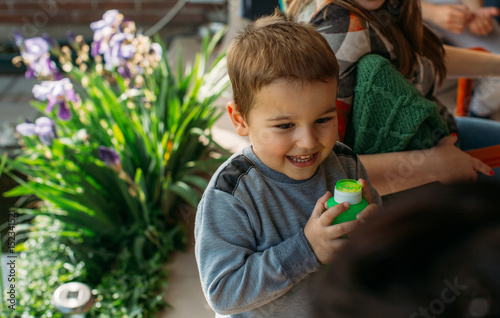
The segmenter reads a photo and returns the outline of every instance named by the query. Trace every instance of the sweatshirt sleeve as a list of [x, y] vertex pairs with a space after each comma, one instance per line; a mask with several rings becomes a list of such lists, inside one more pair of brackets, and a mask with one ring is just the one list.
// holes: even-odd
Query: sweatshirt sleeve
[[208, 302], [213, 309], [220, 314], [234, 314], [257, 308], [274, 300], [284, 294], [310, 273], [317, 270], [320, 265], [302, 231], [270, 247], [260, 250], [255, 238], [254, 226], [258, 226], [252, 218], [252, 205], [238, 200], [230, 193], [218, 190], [212, 188], [205, 192], [197, 212], [195, 227], [195, 253], [203, 291]]

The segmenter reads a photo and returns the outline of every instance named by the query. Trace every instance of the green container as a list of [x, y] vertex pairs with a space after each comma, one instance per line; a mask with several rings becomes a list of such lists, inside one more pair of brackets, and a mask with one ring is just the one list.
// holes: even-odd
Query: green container
[[337, 224], [349, 221], [355, 220], [358, 213], [365, 209], [368, 204], [366, 200], [362, 198], [362, 187], [356, 180], [352, 179], [342, 179], [337, 182], [334, 191], [334, 196], [327, 201], [328, 209], [340, 203], [347, 202], [351, 205], [348, 210], [338, 216], [333, 220], [332, 224]]

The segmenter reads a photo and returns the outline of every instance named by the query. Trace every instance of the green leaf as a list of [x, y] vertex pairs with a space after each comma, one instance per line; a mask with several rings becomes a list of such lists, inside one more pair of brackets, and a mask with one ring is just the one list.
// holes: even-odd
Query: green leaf
[[6, 166], [7, 161], [8, 157], [7, 153], [4, 153], [4, 154], [1, 159], [0, 164], [0, 178], [2, 174], [3, 173]]
[[119, 144], [125, 144], [125, 138], [122, 132], [118, 126], [119, 125], [114, 124], [113, 127], [113, 135], [115, 139], [116, 139]]
[[204, 177], [202, 177], [194, 175], [187, 175], [182, 177], [182, 181], [187, 184], [191, 184], [197, 187], [202, 191], [207, 187], [208, 183], [207, 179]]
[[6, 197], [17, 197], [29, 194], [33, 193], [32, 192], [30, 188], [26, 187], [23, 185], [19, 185], [3, 193], [3, 196]]
[[146, 240], [147, 239], [143, 236], [141, 235], [136, 237], [134, 241], [134, 245], [133, 249], [136, 262], [142, 267], [144, 268], [146, 265], [146, 263], [143, 256], [143, 251]]
[[197, 207], [201, 197], [202, 196], [187, 184], [181, 181], [178, 181], [171, 185], [170, 190], [172, 192], [178, 195], [185, 201], [193, 207]]

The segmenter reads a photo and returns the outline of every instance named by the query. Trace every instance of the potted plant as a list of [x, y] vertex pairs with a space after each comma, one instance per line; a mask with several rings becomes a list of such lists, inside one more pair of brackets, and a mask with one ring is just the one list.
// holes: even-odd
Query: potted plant
[[[33, 76], [42, 80], [32, 89], [36, 100], [31, 104], [44, 115], [32, 122], [20, 123], [16, 128], [22, 148], [14, 158], [4, 155], [0, 163], [0, 172], [18, 181], [19, 185], [3, 195], [23, 197], [12, 211], [18, 216], [27, 215], [35, 218], [26, 225], [17, 224], [17, 244], [14, 252], [18, 255], [15, 308], [9, 308], [9, 303], [4, 301], [3, 314], [15, 316], [58, 317], [49, 299], [57, 286], [70, 281], [79, 281], [92, 286], [96, 304], [89, 313], [93, 317], [151, 317], [167, 303], [161, 298], [165, 282], [164, 264], [173, 250], [182, 248], [185, 241], [185, 228], [180, 220], [179, 209], [196, 206], [207, 183], [206, 175], [212, 172], [229, 154], [212, 140], [210, 129], [221, 114], [221, 109], [213, 104], [229, 85], [225, 70], [225, 54], [218, 55], [209, 66], [208, 61], [223, 32], [203, 40], [202, 47], [191, 68], [185, 69], [180, 53], [175, 72], [167, 56], [165, 47], [137, 31], [133, 22], [126, 19], [115, 9], [103, 14], [103, 19], [91, 24], [95, 36], [90, 46], [82, 38], [69, 35], [68, 46], [61, 47], [48, 36], [25, 39], [18, 33], [15, 38], [22, 55], [15, 62], [25, 64], [28, 77]], [[19, 179], [19, 173], [27, 177]]]

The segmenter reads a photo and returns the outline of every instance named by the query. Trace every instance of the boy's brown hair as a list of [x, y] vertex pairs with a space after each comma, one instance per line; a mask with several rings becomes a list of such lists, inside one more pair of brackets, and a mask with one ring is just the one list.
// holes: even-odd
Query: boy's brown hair
[[247, 119], [255, 97], [260, 89], [278, 79], [297, 80], [303, 83], [318, 81], [327, 81], [333, 79], [338, 79], [339, 67], [335, 56], [327, 41], [309, 24], [298, 22], [281, 12], [277, 9], [273, 15], [260, 18], [249, 26], [233, 40], [227, 55], [227, 67], [233, 90], [234, 101], [244, 119]]

